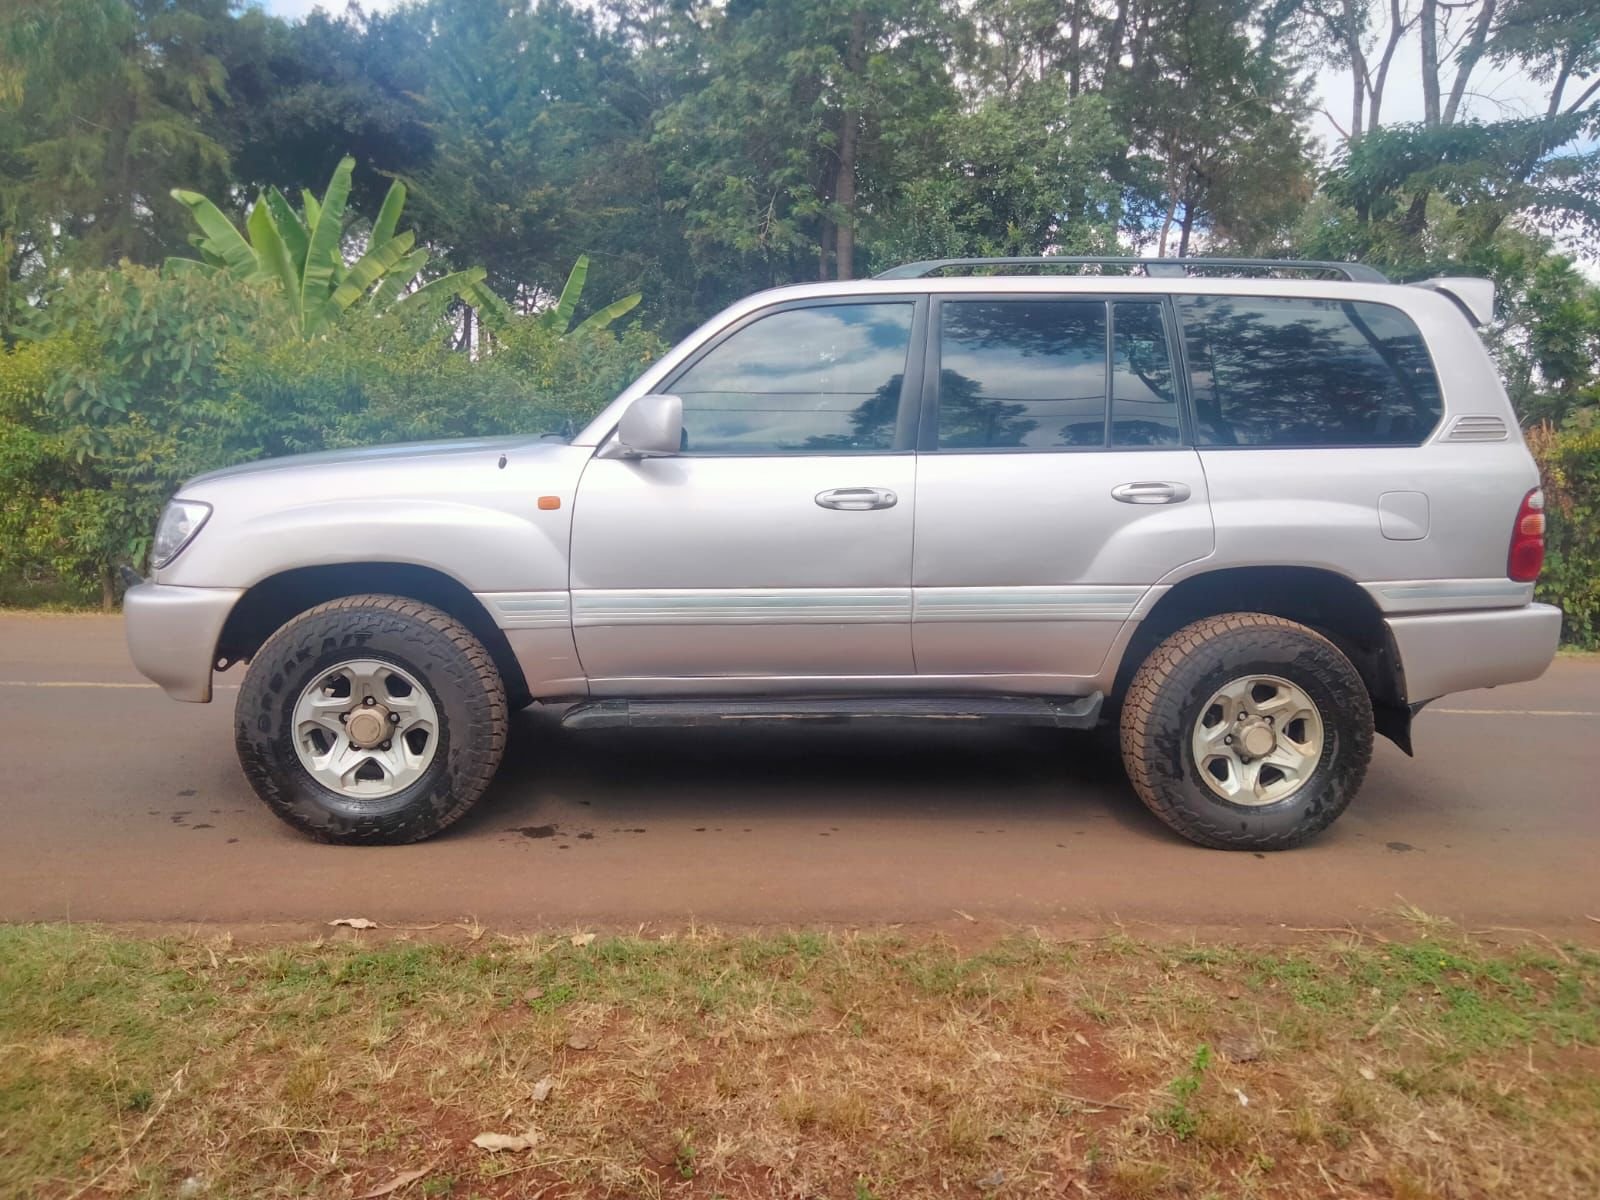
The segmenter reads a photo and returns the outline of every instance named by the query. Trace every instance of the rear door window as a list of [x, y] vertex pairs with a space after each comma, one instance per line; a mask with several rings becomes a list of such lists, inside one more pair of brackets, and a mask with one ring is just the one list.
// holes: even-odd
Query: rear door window
[[1037, 450], [1164, 446], [1180, 443], [1177, 396], [1161, 301], [1030, 297], [1014, 299], [944, 299], [939, 306], [939, 374], [936, 445], [941, 450]]
[[1399, 446], [1420, 444], [1435, 427], [1443, 410], [1439, 384], [1421, 334], [1405, 313], [1383, 304], [1315, 299], [1218, 296], [1178, 296], [1190, 371], [1197, 443], [1203, 446]]

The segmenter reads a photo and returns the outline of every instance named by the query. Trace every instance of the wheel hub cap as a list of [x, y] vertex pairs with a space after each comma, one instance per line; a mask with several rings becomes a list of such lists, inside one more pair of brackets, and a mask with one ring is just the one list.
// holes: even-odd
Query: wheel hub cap
[[1249, 806], [1269, 805], [1290, 798], [1310, 780], [1321, 760], [1325, 737], [1320, 711], [1303, 688], [1279, 676], [1250, 675], [1231, 681], [1216, 691], [1200, 710], [1192, 731], [1191, 748], [1200, 777], [1215, 794], [1232, 803]]
[[292, 736], [301, 765], [320, 784], [346, 798], [381, 799], [412, 785], [426, 772], [434, 760], [441, 724], [432, 698], [416, 677], [394, 664], [377, 660], [357, 659], [334, 665], [312, 680], [297, 699], [292, 718]]

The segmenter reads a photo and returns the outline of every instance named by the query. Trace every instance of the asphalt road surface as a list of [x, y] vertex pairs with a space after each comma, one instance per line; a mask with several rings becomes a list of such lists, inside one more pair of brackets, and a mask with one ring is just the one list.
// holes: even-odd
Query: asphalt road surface
[[473, 918], [493, 928], [796, 924], [1007, 922], [1054, 927], [1113, 920], [1256, 930], [1383, 923], [1406, 905], [1469, 925], [1600, 931], [1600, 659], [1561, 658], [1542, 681], [1448, 698], [1419, 718], [1415, 761], [1381, 740], [1364, 792], [1331, 831], [1309, 847], [1273, 855], [1203, 851], [1172, 836], [1137, 803], [1114, 756], [1084, 735], [969, 727], [564, 733], [545, 714], [517, 714], [511, 750], [495, 784], [476, 810], [439, 840], [400, 848], [342, 848], [311, 843], [278, 822], [253, 798], [233, 758], [231, 723], [239, 671], [220, 677], [217, 702], [205, 707], [172, 702], [131, 670], [116, 617], [0, 616], [0, 919], [304, 924], [357, 915], [394, 925]]

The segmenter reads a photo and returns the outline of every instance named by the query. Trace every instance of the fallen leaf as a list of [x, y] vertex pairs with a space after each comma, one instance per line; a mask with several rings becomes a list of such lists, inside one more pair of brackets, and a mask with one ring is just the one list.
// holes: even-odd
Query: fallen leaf
[[1075, 1032], [1074, 1037], [1075, 1041], [1082, 1046], [1087, 1047], [1091, 1046], [1088, 1040], [1081, 1033]]
[[1241, 1089], [1235, 1089], [1234, 1093], [1241, 1107], [1248, 1107], [1250, 1102], [1248, 1097]]
[[490, 1132], [481, 1133], [472, 1139], [472, 1144], [488, 1152], [513, 1151], [526, 1151], [532, 1149], [536, 1141], [534, 1131], [530, 1129], [526, 1134], [513, 1135]]
[[568, 1038], [566, 1045], [570, 1048], [576, 1050], [588, 1050], [594, 1048], [596, 1042], [594, 1038], [582, 1033], [574, 1033]]
[[572, 935], [570, 939], [571, 945], [578, 948], [588, 947], [595, 939], [595, 934], [591, 932], [589, 933], [581, 933]]
[[388, 1195], [424, 1177], [432, 1166], [399, 1173], [386, 1182], [358, 1196], [355, 1200], [371, 1200]]
[[536, 986], [528, 989], [523, 995], [523, 999], [530, 1003], [537, 1001], [545, 996], [545, 989], [541, 987]]
[[1442, 1144], [1446, 1141], [1440, 1134], [1426, 1127], [1422, 1127], [1424, 1133], [1430, 1140], [1436, 1144]]
[[1376, 1077], [1376, 1073], [1371, 1067], [1363, 1066], [1358, 1068], [1358, 1072], [1363, 1079], [1369, 1081], [1375, 1081]]
[[975, 1181], [977, 1187], [983, 1190], [990, 1191], [1000, 1188], [1005, 1182], [1005, 1171], [1001, 1168], [997, 1168]]
[[964, 911], [959, 909], [953, 909], [952, 911], [965, 920], [969, 922], [976, 923], [977, 919]]
[[532, 1086], [531, 1098], [534, 1103], [542, 1103], [549, 1097], [555, 1086], [555, 1081], [553, 1077], [545, 1076]]
[[359, 930], [373, 929], [378, 928], [378, 923], [367, 918], [361, 917], [353, 918], [338, 918], [327, 923], [331, 926], [337, 927], [341, 926]]

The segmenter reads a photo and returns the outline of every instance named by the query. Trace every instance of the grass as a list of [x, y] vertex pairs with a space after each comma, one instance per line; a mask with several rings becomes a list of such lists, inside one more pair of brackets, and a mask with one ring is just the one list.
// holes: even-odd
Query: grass
[[[312, 943], [239, 945], [222, 936], [133, 940], [84, 929], [23, 925], [0, 931], [0, 1196], [357, 1197], [410, 1172], [393, 1197], [854, 1197], [989, 1196], [1196, 1197], [1591, 1197], [1600, 1193], [1600, 954], [1571, 946], [1498, 948], [1435, 929], [1400, 942], [1345, 936], [1289, 947], [1147, 944], [1116, 936], [1072, 943], [1021, 936], [966, 950], [943, 940], [898, 935], [628, 938], [496, 937], [477, 930], [457, 945], [341, 937]], [[488, 1153], [471, 1143], [480, 1132], [531, 1135], [533, 1149]]]

